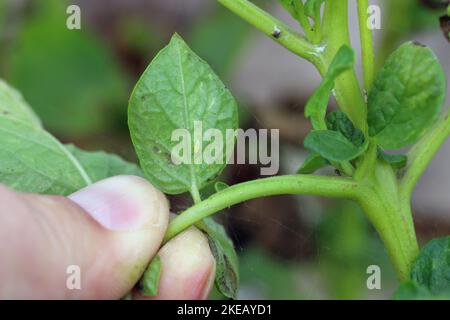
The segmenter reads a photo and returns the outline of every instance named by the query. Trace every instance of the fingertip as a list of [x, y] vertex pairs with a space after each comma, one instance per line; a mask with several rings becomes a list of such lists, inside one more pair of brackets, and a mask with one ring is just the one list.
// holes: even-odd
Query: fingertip
[[[168, 299], [182, 299], [191, 300], [206, 299], [213, 285], [215, 273], [215, 260], [211, 252], [208, 241], [205, 235], [195, 227], [191, 227], [175, 237], [163, 246], [158, 253], [161, 259], [162, 269], [158, 289], [158, 296], [151, 298], [163, 300]], [[140, 299], [145, 298], [136, 292], [135, 299]]]

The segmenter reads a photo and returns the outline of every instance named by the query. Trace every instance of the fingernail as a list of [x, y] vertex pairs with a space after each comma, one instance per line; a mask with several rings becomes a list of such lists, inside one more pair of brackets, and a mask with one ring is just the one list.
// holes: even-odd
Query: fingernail
[[158, 227], [167, 218], [169, 210], [167, 201], [164, 195], [145, 180], [139, 177], [133, 176], [117, 176], [97, 182], [74, 193], [68, 197], [81, 207], [99, 223], [104, 227], [111, 230], [120, 231], [133, 231], [148, 226]]

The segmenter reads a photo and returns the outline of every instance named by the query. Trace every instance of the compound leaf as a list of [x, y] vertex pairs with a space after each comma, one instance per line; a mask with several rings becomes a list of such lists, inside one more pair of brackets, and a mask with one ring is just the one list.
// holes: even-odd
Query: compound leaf
[[[227, 136], [226, 129], [236, 129], [238, 124], [237, 108], [235, 100], [209, 66], [194, 53], [178, 35], [174, 35], [168, 45], [157, 55], [138, 81], [131, 96], [129, 106], [129, 126], [133, 143], [145, 174], [154, 185], [165, 193], [176, 194], [200, 189], [220, 174], [231, 154], [235, 138]], [[204, 133], [210, 129], [216, 129], [224, 139], [218, 151], [213, 156], [213, 161], [202, 161], [202, 151], [211, 143], [196, 134], [201, 129]], [[183, 148], [183, 153], [174, 151]], [[175, 133], [180, 136], [174, 137]]]
[[410, 42], [401, 46], [389, 57], [377, 76], [368, 98], [368, 116], [369, 132], [384, 149], [395, 149], [407, 146], [418, 140], [425, 132], [430, 125], [435, 121], [444, 102], [446, 85], [445, 76], [441, 66], [431, 49], [419, 44]]

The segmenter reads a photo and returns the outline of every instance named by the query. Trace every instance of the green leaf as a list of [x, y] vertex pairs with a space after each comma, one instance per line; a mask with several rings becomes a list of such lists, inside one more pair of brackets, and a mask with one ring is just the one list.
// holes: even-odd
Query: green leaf
[[357, 147], [344, 136], [340, 132], [328, 130], [318, 130], [310, 132], [304, 141], [305, 148], [317, 153], [327, 160], [339, 162], [353, 160], [365, 151], [365, 145]]
[[92, 181], [77, 159], [58, 141], [52, 136], [40, 127], [13, 118], [6, 115], [0, 115], [0, 182], [20, 191], [64, 195], [69, 194], [87, 185]]
[[350, 119], [342, 112], [330, 112], [326, 117], [326, 124], [328, 129], [334, 131], [340, 132], [350, 141], [356, 146], [358, 147], [364, 144], [365, 140], [364, 135], [362, 131], [354, 127], [354, 126]]
[[45, 127], [55, 132], [62, 133], [68, 135], [74, 134], [98, 132], [113, 125], [115, 119], [113, 110], [117, 110], [125, 104], [127, 99], [127, 83], [126, 78], [117, 61], [106, 44], [94, 35], [82, 20], [82, 30], [68, 30], [66, 26], [68, 1], [54, 0], [46, 0], [45, 4], [41, 1], [33, 1], [35, 10], [23, 22], [12, 42], [6, 62], [8, 79], [15, 87], [19, 89], [41, 119]]
[[450, 300], [450, 291], [448, 290], [441, 291], [437, 293], [431, 293], [425, 286], [418, 283], [414, 281], [409, 281], [400, 285], [394, 294], [392, 299], [397, 300]]
[[0, 81], [0, 183], [4, 184], [21, 191], [62, 195], [67, 195], [80, 189], [95, 181], [111, 176], [123, 174], [143, 175], [135, 164], [128, 163], [117, 156], [101, 152], [88, 152], [82, 151], [73, 146], [65, 146], [41, 127], [39, 120], [18, 92], [4, 82]]
[[353, 49], [346, 45], [345, 45], [340, 48], [329, 67], [329, 68], [321, 83], [309, 100], [305, 108], [305, 116], [311, 119], [312, 125], [315, 130], [322, 130], [326, 129], [325, 118], [327, 107], [331, 92], [334, 87], [335, 79], [343, 73], [351, 68], [355, 61], [355, 55]]
[[96, 181], [112, 176], [124, 174], [143, 175], [135, 164], [129, 163], [114, 155], [101, 152], [88, 152], [82, 151], [72, 146], [64, 146], [55, 138], [40, 127], [0, 114], [0, 183], [21, 191], [47, 194], [68, 195]]
[[[179, 35], [174, 35], [168, 46], [162, 49], [142, 75], [131, 95], [129, 106], [129, 124], [132, 140], [142, 167], [146, 175], [154, 185], [165, 193], [176, 194], [200, 189], [220, 174], [233, 150], [234, 137], [227, 137], [226, 129], [236, 129], [238, 125], [237, 107], [234, 98], [207, 64], [193, 53]], [[203, 140], [194, 133], [201, 129], [194, 125], [200, 122], [203, 133], [210, 129], [217, 129], [226, 141], [222, 140], [223, 146], [215, 156], [215, 162], [198, 161], [211, 142]], [[178, 166], [172, 161], [173, 151], [185, 141], [185, 152], [180, 152], [180, 157], [188, 155]], [[171, 138], [176, 129], [183, 129], [186, 135], [179, 140]]]
[[222, 191], [228, 188], [229, 186], [229, 185], [223, 182], [219, 181], [215, 183], [214, 187], [217, 193], [218, 192]]
[[320, 13], [322, 4], [323, 4], [324, 0], [306, 0], [304, 7], [305, 13], [308, 16], [312, 18], [313, 18], [317, 17]]
[[400, 169], [406, 166], [408, 160], [407, 155], [403, 154], [388, 154], [383, 152], [382, 150], [378, 149], [378, 158], [383, 160], [389, 163], [392, 167], [396, 169]]
[[412, 268], [411, 275], [411, 279], [424, 286], [434, 295], [444, 292], [450, 292], [450, 237], [432, 239], [421, 251]]
[[216, 222], [211, 218], [207, 218], [196, 224], [196, 226], [200, 229], [205, 232], [208, 237], [210, 247], [216, 261], [216, 272], [215, 283], [218, 290], [225, 296], [236, 300], [239, 286], [239, 273], [238, 258], [234, 248], [233, 242], [229, 239], [223, 226]]
[[125, 161], [119, 156], [101, 151], [85, 151], [78, 148], [73, 145], [65, 145], [66, 149], [70, 151], [79, 162], [93, 182], [95, 182], [110, 177], [118, 175], [134, 175], [143, 177], [144, 175], [141, 169], [136, 164]]
[[0, 114], [28, 123], [28, 124], [40, 127], [41, 123], [39, 119], [31, 108], [18, 91], [10, 86], [4, 81], [0, 78]]
[[313, 152], [308, 155], [304, 162], [297, 172], [299, 174], [311, 174], [317, 171], [317, 170], [329, 165], [329, 162], [317, 153]]
[[384, 149], [395, 149], [407, 146], [418, 140], [425, 132], [430, 125], [435, 121], [444, 102], [446, 83], [443, 70], [432, 50], [419, 44], [409, 42], [399, 47], [387, 60], [385, 64], [378, 74], [368, 98], [368, 116], [369, 132]]
[[140, 291], [143, 296], [152, 297], [156, 296], [158, 293], [158, 288], [161, 274], [162, 266], [160, 256], [156, 255], [152, 260], [143, 275], [139, 283], [139, 287]]

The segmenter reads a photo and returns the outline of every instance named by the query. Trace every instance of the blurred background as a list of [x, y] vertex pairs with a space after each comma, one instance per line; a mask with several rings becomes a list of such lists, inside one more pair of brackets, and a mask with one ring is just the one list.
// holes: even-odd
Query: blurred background
[[[311, 65], [281, 47], [211, 0], [0, 0], [0, 75], [19, 90], [41, 118], [46, 128], [64, 142], [70, 142], [87, 150], [103, 150], [116, 153], [131, 161], [136, 161], [127, 126], [127, 101], [134, 84], [154, 56], [168, 41], [174, 32], [178, 32], [198, 55], [208, 62], [231, 90], [239, 103], [241, 128], [280, 128], [281, 173], [295, 173], [307, 154], [301, 143], [310, 128], [302, 113], [305, 102], [320, 81], [319, 75]], [[281, 196], [253, 200], [229, 209], [220, 216], [235, 244], [240, 257], [241, 285], [239, 297], [243, 299], [367, 299], [389, 298], [397, 285], [394, 273], [380, 241], [357, 205], [349, 202], [308, 197]], [[378, 64], [403, 41], [416, 40], [433, 47], [450, 80], [450, 46], [440, 30], [438, 17], [443, 12], [432, 10], [418, 0], [382, 0], [370, 2], [382, 8], [382, 30], [375, 30]], [[422, 244], [432, 237], [450, 235], [450, 171], [446, 169], [450, 157], [450, 141], [438, 155], [415, 191], [413, 208], [418, 236]], [[258, 178], [259, 168], [253, 165], [232, 165], [224, 172], [222, 180], [231, 184]], [[298, 26], [275, 0], [253, 0], [259, 5], [294, 27]], [[382, 267], [381, 290], [368, 290], [366, 284], [368, 266], [374, 264]], [[68, 4], [77, 4], [81, 9], [81, 30], [67, 30], [66, 25]], [[355, 1], [351, 1], [350, 28], [355, 49], [359, 52]], [[178, 212], [190, 206], [189, 196], [170, 196], [172, 211]], [[213, 291], [211, 298], [220, 299], [220, 295]]]

